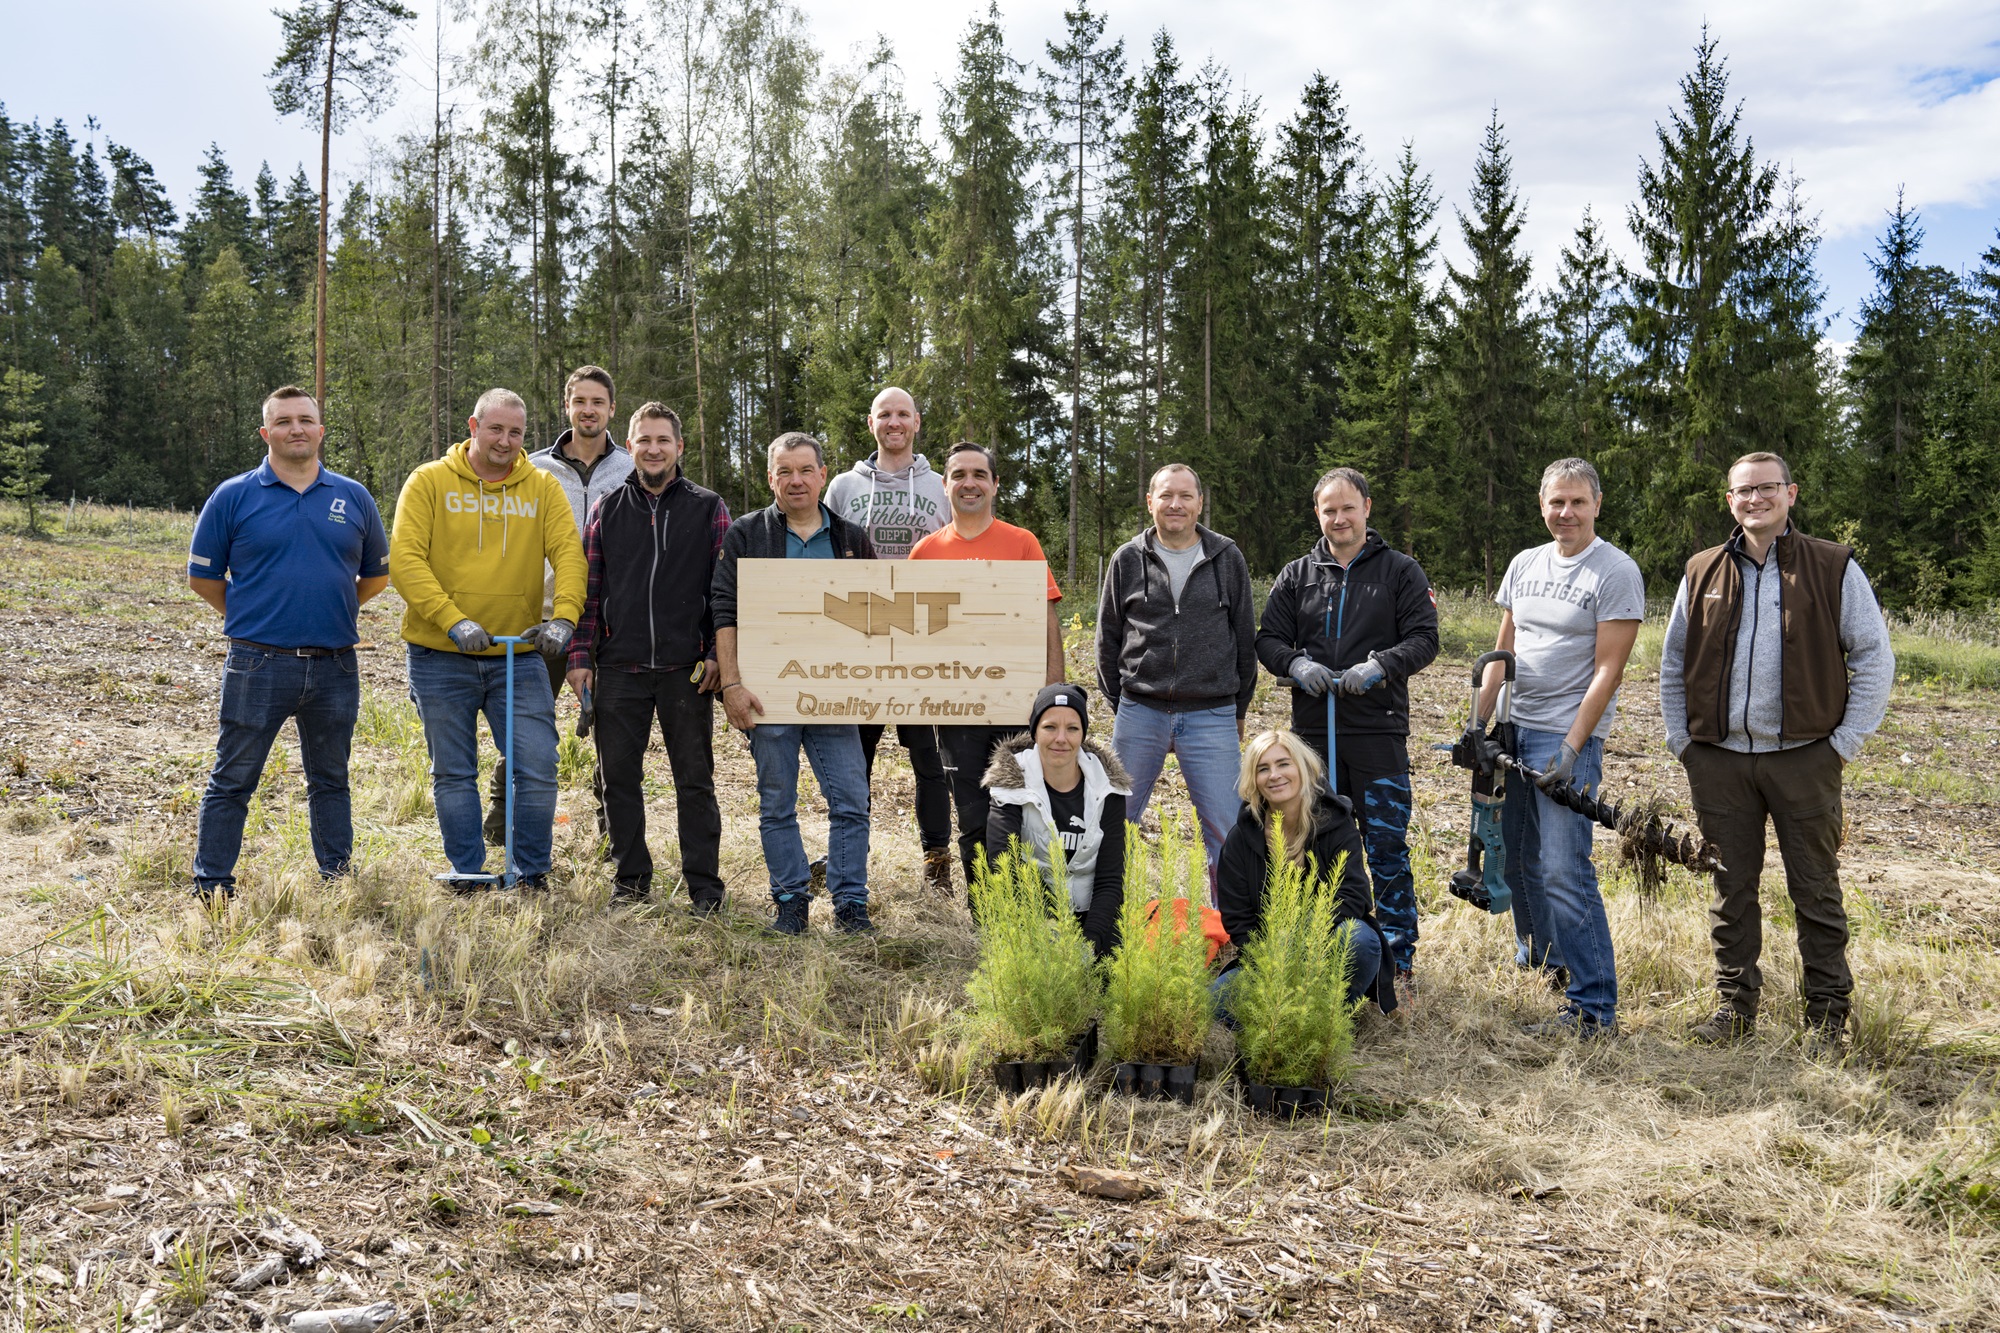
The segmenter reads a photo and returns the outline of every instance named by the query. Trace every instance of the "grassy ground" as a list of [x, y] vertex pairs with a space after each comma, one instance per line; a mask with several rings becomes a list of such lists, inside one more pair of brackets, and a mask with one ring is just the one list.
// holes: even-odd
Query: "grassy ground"
[[[537, 901], [454, 901], [428, 880], [442, 865], [419, 733], [406, 694], [391, 597], [365, 613], [365, 701], [356, 759], [359, 874], [330, 891], [313, 874], [295, 749], [276, 756], [248, 830], [241, 896], [213, 913], [183, 897], [221, 667], [218, 627], [180, 578], [186, 519], [85, 510], [54, 540], [3, 539], [8, 573], [0, 590], [0, 1091], [9, 1115], [0, 1148], [0, 1329], [251, 1328], [287, 1311], [385, 1302], [434, 1328], [1115, 1328], [1188, 1322], [1298, 1328], [1989, 1328], [2000, 1299], [2000, 793], [2000, 697], [1950, 672], [1910, 674], [1884, 732], [1850, 773], [1847, 864], [1861, 1020], [1850, 1056], [1816, 1061], [1800, 1048], [1790, 916], [1770, 861], [1767, 1021], [1752, 1046], [1716, 1053], [1681, 1040], [1710, 1004], [1702, 885], [1678, 873], [1649, 901], [1601, 844], [1628, 1035], [1589, 1051], [1520, 1035], [1554, 1000], [1512, 969], [1509, 928], [1441, 893], [1464, 836], [1464, 778], [1427, 750], [1417, 756], [1422, 999], [1405, 1021], [1364, 1024], [1348, 1114], [1291, 1127], [1252, 1118], [1210, 1080], [1192, 1110], [1135, 1104], [1092, 1084], [1000, 1099], [953, 1028], [974, 948], [962, 904], [921, 892], [903, 756], [884, 749], [871, 867], [880, 941], [768, 939], [748, 756], [740, 738], [718, 733], [730, 917], [697, 924], [672, 901], [614, 910], [591, 842], [584, 755], [567, 750], [555, 892]], [[1636, 664], [1607, 770], [1610, 789], [1685, 798], [1651, 703], [1657, 638]], [[1419, 742], [1450, 736], [1472, 654], [1491, 639], [1484, 608], [1447, 599], [1448, 658], [1418, 680]], [[1063, 1165], [1120, 1166], [1155, 1188], [1138, 1204], [1086, 1198], [1064, 1181]], [[655, 857], [673, 867], [672, 796], [658, 755], [649, 784]], [[824, 805], [807, 802], [808, 845], [823, 845]], [[1281, 721], [1287, 695], [1264, 690], [1258, 720]]]

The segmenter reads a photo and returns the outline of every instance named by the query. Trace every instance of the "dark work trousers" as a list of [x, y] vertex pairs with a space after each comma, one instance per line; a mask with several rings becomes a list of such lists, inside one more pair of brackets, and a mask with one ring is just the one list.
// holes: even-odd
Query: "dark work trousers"
[[989, 793], [981, 782], [993, 749], [1000, 739], [1020, 729], [976, 726], [939, 726], [937, 730], [942, 761], [949, 783], [959, 827], [958, 847], [968, 888], [973, 882], [976, 860], [985, 842], [985, 829], [990, 806]]
[[1757, 754], [1740, 753], [1710, 744], [1691, 743], [1682, 756], [1701, 832], [1714, 846], [1726, 869], [1716, 874], [1710, 917], [1718, 990], [1725, 1002], [1745, 1016], [1757, 1015], [1762, 981], [1760, 966], [1762, 927], [1759, 887], [1765, 852], [1766, 819], [1774, 826], [1795, 916], [1802, 971], [1806, 1021], [1815, 1025], [1844, 1026], [1851, 1006], [1853, 979], [1845, 956], [1849, 934], [1838, 870], [1838, 850], [1842, 836], [1841, 758], [1828, 740], [1800, 747]]
[[[1376, 915], [1398, 971], [1410, 970], [1419, 933], [1413, 874], [1406, 836], [1413, 806], [1406, 738], [1394, 734], [1338, 734], [1335, 792], [1349, 799], [1361, 828], [1376, 904]], [[1324, 732], [1301, 737], [1326, 761], [1328, 740]]]
[[719, 874], [720, 815], [715, 793], [712, 743], [714, 695], [702, 693], [689, 679], [690, 665], [656, 670], [599, 670], [596, 674], [595, 739], [617, 881], [649, 889], [654, 865], [645, 840], [644, 758], [656, 716], [665, 747], [674, 788], [682, 870], [691, 900], [697, 903], [721, 902], [725, 888]]
[[[951, 840], [950, 788], [947, 783], [935, 727], [897, 724], [897, 738], [908, 754], [915, 781], [915, 809], [921, 845], [925, 851], [947, 847]], [[872, 809], [872, 771], [878, 747], [887, 727], [863, 725], [859, 732], [871, 779], [870, 802]]]
[[[493, 769], [489, 782], [489, 807], [484, 826], [486, 839], [496, 845], [503, 839], [505, 822], [506, 764], [503, 755]], [[559, 696], [565, 684], [567, 671], [567, 654], [552, 658], [544, 653], [543, 660], [549, 672], [552, 699]], [[601, 836], [608, 835], [609, 831], [604, 802], [602, 772], [593, 775], [592, 786], [595, 799], [597, 827]]]

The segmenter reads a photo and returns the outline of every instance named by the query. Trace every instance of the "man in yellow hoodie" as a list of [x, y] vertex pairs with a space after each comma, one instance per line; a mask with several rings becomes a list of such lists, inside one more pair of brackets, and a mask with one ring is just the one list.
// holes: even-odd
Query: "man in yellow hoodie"
[[[515, 869], [525, 890], [547, 887], [556, 796], [557, 735], [547, 670], [528, 646], [553, 655], [565, 652], [585, 600], [587, 568], [570, 507], [558, 481], [523, 456], [527, 409], [518, 394], [495, 387], [481, 396], [469, 421], [471, 437], [411, 474], [399, 497], [390, 544], [390, 578], [407, 605], [401, 634], [407, 642], [411, 691], [424, 726], [443, 845], [455, 876], [477, 876], [485, 867], [477, 781], [477, 717], [484, 711], [496, 746], [506, 737], [505, 650], [492, 636], [530, 635], [534, 641], [514, 653]], [[544, 563], [554, 570], [553, 618], [542, 621]]]

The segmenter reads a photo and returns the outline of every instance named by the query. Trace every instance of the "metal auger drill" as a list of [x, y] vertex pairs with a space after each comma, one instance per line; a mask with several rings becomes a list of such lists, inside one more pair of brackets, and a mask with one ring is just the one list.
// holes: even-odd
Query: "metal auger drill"
[[[1521, 763], [1512, 752], [1511, 692], [1516, 673], [1513, 654], [1497, 650], [1483, 655], [1473, 668], [1471, 717], [1466, 733], [1450, 749], [1453, 764], [1472, 770], [1473, 824], [1466, 867], [1454, 873], [1449, 888], [1454, 895], [1495, 914], [1510, 909], [1512, 894], [1504, 878], [1504, 837], [1501, 829], [1506, 787], [1499, 775], [1513, 771], [1538, 787], [1551, 800], [1620, 835], [1624, 853], [1638, 865], [1642, 888], [1659, 883], [1658, 862], [1672, 862], [1697, 873], [1715, 874], [1725, 868], [1711, 845], [1697, 834], [1682, 832], [1659, 814], [1657, 802], [1648, 801], [1632, 806], [1602, 800], [1570, 783], [1545, 783], [1545, 775]], [[1479, 713], [1479, 696], [1487, 667], [1497, 662], [1505, 667], [1491, 735]]]

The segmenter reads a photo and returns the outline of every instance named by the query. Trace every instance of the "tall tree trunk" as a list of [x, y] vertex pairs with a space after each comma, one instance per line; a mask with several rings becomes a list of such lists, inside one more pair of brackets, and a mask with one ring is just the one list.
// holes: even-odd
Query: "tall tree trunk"
[[443, 9], [441, 5], [436, 12], [434, 47], [434, 112], [431, 203], [432, 211], [431, 246], [431, 359], [429, 378], [430, 402], [430, 457], [434, 460], [440, 456], [442, 423], [440, 396], [440, 379], [442, 367], [441, 254], [443, 207], [441, 190], [442, 117], [441, 52]]
[[622, 25], [613, 23], [608, 110], [609, 133], [608, 225], [609, 233], [610, 324], [608, 342], [611, 373], [615, 381], [620, 369], [618, 340], [620, 280], [617, 200], [618, 181], [617, 126], [619, 41]]
[[1081, 482], [1080, 441], [1080, 402], [1082, 363], [1081, 327], [1084, 260], [1085, 158], [1086, 146], [1083, 76], [1079, 75], [1077, 123], [1076, 195], [1073, 234], [1074, 263], [1072, 328], [1073, 360], [1071, 405], [1072, 427], [1069, 455], [1069, 481], [1066, 580], [1073, 585], [1076, 579], [1077, 551], [1080, 541], [1079, 497]]
[[318, 230], [315, 313], [315, 400], [324, 423], [326, 411], [328, 294], [328, 257], [330, 182], [330, 147], [339, 28], [346, 0], [333, 0], [328, 29], [328, 45], [322, 104], [321, 165]]

